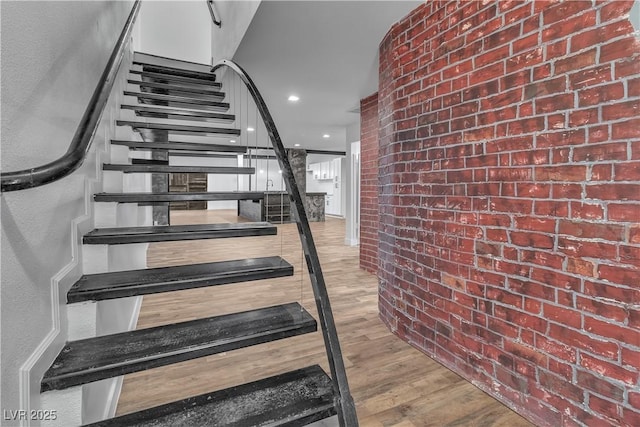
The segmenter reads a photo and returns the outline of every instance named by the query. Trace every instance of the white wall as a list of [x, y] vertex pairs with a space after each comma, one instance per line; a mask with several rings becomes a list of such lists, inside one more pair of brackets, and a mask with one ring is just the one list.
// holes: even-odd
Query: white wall
[[251, 164], [256, 170], [256, 175], [251, 177], [251, 188], [255, 191], [285, 191], [284, 181], [280, 172], [280, 167], [277, 160], [273, 159], [253, 159]]
[[244, 1], [230, 0], [216, 0], [215, 4], [220, 16], [222, 23], [222, 27], [213, 26], [211, 33], [211, 57], [216, 61], [223, 59], [232, 59], [262, 0], [248, 0]]
[[[80, 169], [62, 180], [38, 188], [1, 194], [1, 261], [2, 283], [0, 292], [1, 316], [1, 408], [7, 410], [39, 408], [39, 380], [67, 338], [65, 293], [82, 271], [81, 234], [93, 227], [92, 206], [89, 202], [91, 180], [98, 177], [98, 160], [114, 130], [111, 121], [117, 116], [116, 100], [112, 99], [97, 132], [88, 159]], [[132, 1], [53, 2], [47, 1], [20, 2], [2, 1], [0, 7], [2, 33], [1, 46], [2, 170], [6, 172], [36, 166], [54, 160], [65, 152], [132, 6]], [[2, 425], [16, 425], [4, 420]]]
[[212, 23], [208, 8], [205, 0], [192, 1], [188, 0], [178, 1], [161, 1], [145, 0], [142, 4], [140, 20], [140, 33], [141, 37], [140, 50], [145, 53], [204, 64], [209, 64], [211, 60], [211, 29]]

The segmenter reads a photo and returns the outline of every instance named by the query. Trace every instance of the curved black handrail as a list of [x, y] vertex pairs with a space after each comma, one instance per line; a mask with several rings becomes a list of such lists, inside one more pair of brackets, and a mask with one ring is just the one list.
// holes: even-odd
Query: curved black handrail
[[2, 192], [13, 191], [37, 187], [60, 179], [70, 174], [82, 165], [90, 146], [114, 84], [125, 53], [125, 47], [130, 36], [140, 8], [141, 0], [136, 0], [124, 27], [101, 76], [70, 144], [64, 155], [50, 163], [34, 168], [0, 174]]
[[219, 17], [219, 13], [217, 13], [217, 8], [216, 8], [213, 0], [207, 0], [207, 3], [209, 10], [213, 23], [219, 27], [221, 27], [222, 23], [220, 18]]
[[331, 373], [338, 396], [336, 404], [340, 425], [348, 427], [358, 427], [358, 422], [354, 403], [350, 393], [336, 328], [320, 263], [301, 195], [283, 144], [270, 112], [255, 84], [246, 72], [235, 62], [228, 60], [221, 60], [212, 67], [212, 72], [223, 66], [230, 68], [243, 80], [256, 104], [264, 123], [280, 165], [287, 190], [296, 211], [296, 220], [302, 245], [304, 252], [314, 294], [328, 358]]

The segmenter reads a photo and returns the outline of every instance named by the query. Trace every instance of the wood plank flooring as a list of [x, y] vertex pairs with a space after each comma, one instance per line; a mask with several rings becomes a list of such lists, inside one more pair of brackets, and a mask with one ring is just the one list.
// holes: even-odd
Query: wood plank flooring
[[[376, 277], [358, 268], [358, 248], [344, 246], [344, 220], [328, 218], [326, 223], [311, 223], [320, 256], [336, 320], [351, 389], [356, 404], [361, 427], [485, 426], [504, 427], [533, 426], [529, 422], [457, 375], [391, 334], [378, 318]], [[278, 236], [272, 236], [150, 244], [148, 252], [148, 267], [154, 267], [245, 258], [249, 257], [279, 255], [295, 266], [295, 275], [291, 277], [145, 296], [138, 323], [138, 329], [288, 302], [299, 301], [313, 316], [317, 313], [308, 277], [301, 267], [303, 257], [295, 224], [278, 225]], [[318, 332], [134, 374], [126, 375], [117, 411], [119, 415], [318, 363], [328, 372], [321, 333]], [[172, 211], [171, 224], [238, 222], [235, 211]]]

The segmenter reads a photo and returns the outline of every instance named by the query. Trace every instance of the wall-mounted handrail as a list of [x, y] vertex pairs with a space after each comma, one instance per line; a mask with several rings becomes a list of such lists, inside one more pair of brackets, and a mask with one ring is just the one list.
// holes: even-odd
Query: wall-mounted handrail
[[136, 18], [140, 9], [141, 0], [136, 0], [124, 27], [107, 63], [67, 150], [61, 157], [47, 164], [29, 169], [12, 172], [0, 173], [2, 191], [13, 191], [36, 187], [58, 180], [70, 174], [81, 166], [87, 154], [110, 95], [123, 59], [127, 42], [131, 35]]
[[219, 27], [221, 27], [222, 21], [221, 23], [220, 15], [217, 10], [217, 9], [213, 0], [207, 0], [207, 3], [208, 7], [213, 23]]
[[294, 176], [288, 157], [276, 126], [263, 98], [249, 75], [235, 62], [228, 60], [221, 60], [212, 67], [212, 73], [223, 66], [230, 68], [242, 79], [253, 99], [261, 116], [277, 157], [287, 190], [296, 212], [296, 221], [311, 281], [328, 358], [331, 374], [337, 394], [336, 404], [340, 425], [344, 427], [358, 427], [358, 422], [354, 403], [350, 393], [336, 328], [320, 263], [301, 195]]

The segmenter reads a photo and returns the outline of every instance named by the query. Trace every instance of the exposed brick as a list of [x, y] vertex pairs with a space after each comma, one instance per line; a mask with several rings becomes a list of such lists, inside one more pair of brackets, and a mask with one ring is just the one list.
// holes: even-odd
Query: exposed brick
[[566, 18], [546, 28], [542, 32], [542, 38], [543, 42], [547, 42], [564, 37], [566, 37], [586, 27], [590, 27], [595, 24], [597, 14], [595, 10], [590, 11], [571, 18]]
[[614, 1], [605, 3], [601, 5], [600, 18], [602, 22], [619, 18], [628, 14], [633, 4], [633, 0], [622, 0], [618, 1]]
[[[583, 426], [636, 425], [640, 417], [640, 398], [636, 390], [640, 368], [640, 311], [632, 304], [640, 300], [640, 121], [640, 46], [628, 17], [632, 2], [605, 0], [527, 2], [484, 0], [480, 2], [428, 2], [391, 30], [381, 45], [378, 108], [379, 149], [369, 161], [378, 163], [376, 188], [363, 195], [363, 204], [373, 207], [376, 190], [379, 224], [369, 218], [362, 224], [373, 231], [363, 238], [364, 245], [376, 245], [382, 319], [399, 335], [508, 403], [541, 425]], [[371, 263], [372, 252], [361, 248], [361, 257]]]
[[586, 354], [581, 354], [581, 364], [582, 366], [607, 377], [619, 380], [627, 384], [632, 385], [636, 383], [638, 377], [638, 373], [621, 367], [613, 363], [596, 358]]
[[612, 381], [605, 377], [595, 375], [587, 371], [579, 370], [577, 373], [577, 382], [580, 386], [611, 399], [622, 402], [624, 393], [624, 388], [619, 385], [613, 383]]
[[611, 64], [603, 64], [590, 68], [583, 68], [569, 75], [569, 87], [574, 90], [596, 85], [613, 80], [612, 79]]
[[[626, 118], [637, 117], [640, 110], [640, 100], [630, 100], [632, 101], [627, 101], [610, 105], [606, 105], [602, 106], [602, 115], [603, 119], [608, 121]], [[640, 74], [640, 67], [638, 71]]]
[[361, 190], [360, 235], [360, 267], [375, 273], [378, 267], [377, 249], [377, 238], [379, 217], [378, 212], [378, 161], [378, 96], [375, 94], [361, 101], [361, 182], [360, 186]]
[[625, 232], [625, 227], [620, 225], [598, 223], [582, 221], [573, 221], [561, 220], [559, 223], [559, 233], [587, 239], [592, 239], [592, 238], [616, 241], [622, 240]]
[[561, 307], [546, 303], [544, 305], [544, 316], [548, 319], [579, 329], [582, 323], [581, 314], [579, 311], [571, 310]]
[[604, 280], [629, 286], [634, 286], [640, 283], [640, 268], [625, 267], [613, 265], [609, 265], [601, 264], [598, 268], [599, 277]]
[[591, 106], [621, 99], [624, 97], [624, 87], [621, 82], [616, 82], [607, 85], [584, 89], [578, 92], [578, 106], [581, 107]]
[[627, 317], [627, 312], [623, 306], [613, 304], [609, 301], [603, 298], [599, 299], [589, 298], [582, 296], [578, 296], [576, 300], [576, 308], [577, 308], [584, 312], [589, 312], [596, 315], [607, 318], [620, 323], [624, 322]]
[[606, 184], [590, 185], [586, 186], [586, 194], [588, 199], [615, 200], [638, 200], [640, 191], [637, 184], [624, 184]]
[[601, 46], [599, 62], [603, 63], [625, 58], [631, 57], [638, 53], [639, 47], [640, 46], [634, 36], [632, 36], [627, 38], [615, 41]]
[[586, 68], [596, 64], [597, 58], [597, 53], [596, 49], [592, 49], [585, 52], [580, 53], [569, 57], [558, 60], [555, 64], [555, 73], [558, 74], [568, 73]]
[[619, 139], [636, 138], [640, 137], [640, 119], [634, 119], [624, 122], [620, 122], [612, 124], [612, 135], [614, 139]]
[[627, 143], [620, 143], [598, 144], [589, 145], [580, 147], [576, 147], [573, 151], [573, 161], [578, 162], [589, 162], [613, 160], [626, 160], [628, 148]]
[[[589, 406], [593, 411], [606, 417], [617, 422], [620, 418], [619, 410], [618, 412], [619, 407], [616, 403], [606, 400], [594, 395], [589, 395]], [[618, 425], [618, 422], [614, 423]]]

